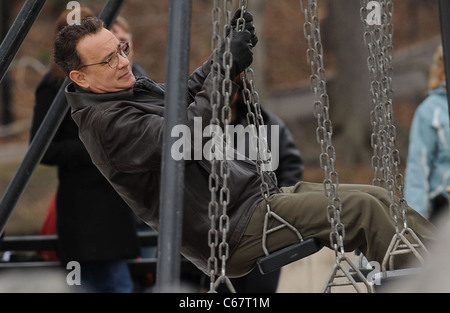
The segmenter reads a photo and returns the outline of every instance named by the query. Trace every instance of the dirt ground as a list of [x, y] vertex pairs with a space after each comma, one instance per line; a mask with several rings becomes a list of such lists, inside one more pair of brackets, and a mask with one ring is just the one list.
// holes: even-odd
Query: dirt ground
[[[324, 248], [313, 255], [285, 266], [282, 269], [279, 283], [277, 293], [322, 293], [329, 279], [335, 264], [335, 256], [334, 251]], [[357, 289], [353, 286], [340, 286], [332, 288], [332, 293], [356, 293]], [[345, 254], [349, 261], [356, 262], [358, 261], [358, 257], [352, 253]], [[358, 283], [357, 285], [361, 292], [367, 292], [367, 290], [363, 284]]]

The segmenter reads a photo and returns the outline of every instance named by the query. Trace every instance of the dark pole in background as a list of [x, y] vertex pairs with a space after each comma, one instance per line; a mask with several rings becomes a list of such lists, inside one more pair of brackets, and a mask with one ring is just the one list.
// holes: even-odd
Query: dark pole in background
[[[9, 72], [6, 72], [1, 84], [1, 93], [2, 97], [1, 101], [2, 107], [2, 116], [1, 125], [7, 125], [13, 123], [12, 104], [11, 81], [11, 77]], [[6, 36], [9, 26], [10, 17], [11, 11], [11, 1], [0, 1], [0, 8], [1, 24], [0, 26], [1, 30], [0, 37], [2, 41]]]
[[163, 156], [160, 203], [160, 226], [158, 238], [158, 253], [156, 283], [157, 292], [180, 292], [180, 274], [182, 226], [184, 191], [184, 160], [176, 161], [171, 155], [171, 148], [177, 139], [171, 137], [171, 132], [174, 126], [184, 124], [186, 119], [187, 95], [187, 82], [189, 67], [190, 35], [190, 26], [192, 6], [191, 0], [171, 0], [169, 10], [168, 56], [167, 65], [167, 89], [165, 101], [165, 118]]
[[[46, 0], [30, 0], [26, 1], [0, 46], [0, 81], [1, 83], [10, 65], [22, 44], [32, 26], [36, 20], [40, 13]], [[25, 188], [28, 178], [25, 182], [21, 177], [27, 174], [32, 175], [26, 168], [23, 173], [16, 172], [15, 179], [13, 179], [0, 203], [0, 234], [2, 234], [7, 221], [9, 218], [17, 201]], [[24, 183], [20, 186], [14, 186], [14, 182]]]
[[0, 124], [3, 125], [7, 125], [12, 124], [14, 120], [12, 112], [12, 96], [11, 87], [12, 83], [10, 73], [6, 72], [2, 82], [1, 85], [1, 91], [2, 99], [1, 97], [2, 111], [2, 119]]
[[450, 0], [440, 0], [439, 3], [440, 17], [441, 31], [441, 35], [442, 43], [444, 54], [444, 58], [446, 77], [446, 81], [447, 95], [449, 110], [449, 120], [450, 118], [450, 99], [449, 101], [450, 95]]
[[[23, 160], [8, 187], [0, 203], [0, 234], [3, 233], [5, 226], [15, 207], [19, 199], [26, 187], [33, 173], [43, 156], [67, 112], [68, 108], [64, 92], [65, 87], [70, 83], [70, 79], [66, 78], [54, 100], [48, 112], [31, 143]], [[125, 0], [108, 0], [99, 16], [109, 28], [115, 20]], [[18, 31], [21, 29], [15, 26], [16, 23], [21, 23], [21, 19], [17, 18], [9, 33], [11, 33], [11, 37], [21, 37], [25, 38], [31, 25], [27, 29], [25, 34], [15, 34], [12, 30]], [[27, 6], [22, 10], [31, 10]], [[9, 67], [9, 62], [4, 64]]]
[[19, 49], [32, 26], [39, 15], [46, 1], [47, 0], [28, 0], [23, 6], [16, 19], [7, 34], [0, 47], [0, 82], [2, 81], [12, 61], [16, 55]]
[[99, 18], [105, 22], [106, 28], [110, 29], [115, 21], [117, 16], [118, 16], [125, 2], [125, 0], [108, 0], [104, 7], [100, 13]]

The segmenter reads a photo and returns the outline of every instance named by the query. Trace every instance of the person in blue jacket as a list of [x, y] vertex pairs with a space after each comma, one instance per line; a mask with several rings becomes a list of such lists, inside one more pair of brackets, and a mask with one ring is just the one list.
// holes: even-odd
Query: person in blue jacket
[[434, 57], [434, 62], [430, 69], [429, 94], [417, 108], [411, 125], [409, 141], [409, 148], [406, 168], [405, 193], [408, 204], [422, 215], [434, 223], [444, 214], [448, 214], [448, 194], [446, 190], [450, 187], [450, 143], [449, 112], [446, 88], [446, 82], [443, 51], [443, 47], [439, 46]]

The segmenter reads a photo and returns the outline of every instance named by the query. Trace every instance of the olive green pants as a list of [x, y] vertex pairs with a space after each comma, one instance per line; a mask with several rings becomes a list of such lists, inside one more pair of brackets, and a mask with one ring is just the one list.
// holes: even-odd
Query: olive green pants
[[[344, 245], [346, 253], [359, 249], [369, 261], [376, 261], [381, 264], [391, 241], [395, 233], [395, 223], [390, 213], [391, 199], [388, 192], [383, 188], [370, 185], [343, 184], [338, 187], [338, 195], [341, 200], [342, 208], [340, 219], [345, 228]], [[325, 246], [330, 248], [330, 235], [331, 227], [327, 217], [327, 209], [328, 199], [325, 195], [323, 184], [315, 183], [300, 182], [294, 186], [282, 189], [282, 193], [271, 195], [269, 199], [271, 210], [279, 215], [293, 226], [297, 228], [305, 239], [312, 237], [316, 238]], [[230, 277], [242, 275], [251, 270], [256, 264], [256, 259], [264, 255], [262, 247], [262, 234], [265, 215], [267, 211], [266, 203], [263, 201], [258, 204], [241, 241], [236, 250], [227, 262], [227, 272]], [[425, 245], [434, 240], [436, 235], [436, 229], [432, 224], [412, 209], [408, 209], [407, 219], [408, 225]], [[271, 252], [300, 241], [295, 233], [285, 227], [267, 236], [267, 249]], [[272, 218], [269, 227], [275, 226], [280, 223]], [[403, 259], [403, 265], [406, 265], [408, 254]], [[396, 259], [396, 268], [401, 266]]]

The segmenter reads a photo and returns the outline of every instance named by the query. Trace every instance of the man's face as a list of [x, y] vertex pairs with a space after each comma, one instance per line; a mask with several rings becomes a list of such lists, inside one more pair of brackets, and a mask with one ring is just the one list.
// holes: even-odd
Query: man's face
[[119, 41], [125, 41], [129, 42], [130, 46], [130, 52], [129, 59], [132, 60], [133, 47], [132, 36], [132, 35], [123, 28], [120, 24], [116, 23], [112, 26], [111, 31], [116, 37]]
[[[111, 68], [108, 64], [102, 64], [85, 67], [76, 71], [72, 71], [71, 76], [72, 80], [84, 89], [96, 93], [105, 93], [122, 91], [133, 87], [136, 81], [131, 69], [130, 60], [119, 53], [118, 56], [119, 60], [118, 64], [115, 68]], [[103, 29], [98, 33], [84, 38], [80, 40], [77, 46], [77, 50], [82, 60], [82, 65], [88, 65], [107, 61], [111, 56], [115, 57], [120, 43], [118, 39], [107, 29]]]

